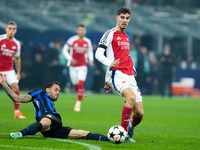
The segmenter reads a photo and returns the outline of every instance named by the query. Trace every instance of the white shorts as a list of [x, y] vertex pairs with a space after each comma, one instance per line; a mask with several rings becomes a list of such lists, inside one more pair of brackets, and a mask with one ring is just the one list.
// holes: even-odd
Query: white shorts
[[120, 71], [116, 70], [117, 71], [112, 71], [112, 75], [110, 77], [108, 81], [109, 84], [112, 88], [113, 89], [120, 95], [122, 96], [122, 94], [123, 90], [127, 88], [131, 88], [134, 93], [136, 96], [136, 101], [134, 102], [142, 102], [142, 95], [139, 88], [138, 89], [137, 83], [135, 79], [135, 76], [133, 75], [129, 75], [125, 74]]
[[6, 81], [9, 86], [14, 83], [18, 83], [19, 81], [17, 78], [17, 76], [14, 70], [12, 70], [10, 71], [0, 72], [0, 73], [5, 74], [6, 74], [7, 78], [7, 80]]
[[74, 85], [78, 84], [79, 81], [82, 80], [80, 81], [85, 81], [86, 80], [87, 72], [87, 66], [73, 67], [70, 66], [69, 69], [69, 73], [71, 80], [72, 84]]

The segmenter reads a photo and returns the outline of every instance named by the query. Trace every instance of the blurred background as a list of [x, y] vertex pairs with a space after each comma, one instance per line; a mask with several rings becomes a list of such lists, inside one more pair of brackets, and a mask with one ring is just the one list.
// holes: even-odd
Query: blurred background
[[[10, 21], [15, 21], [19, 27], [15, 38], [21, 41], [21, 48], [22, 70], [20, 84], [20, 90], [32, 90], [35, 88], [43, 88], [46, 83], [50, 81], [59, 81], [63, 92], [69, 91], [73, 92], [70, 79], [68, 73], [68, 69], [65, 65], [67, 61], [62, 54], [62, 48], [68, 38], [75, 34], [78, 24], [83, 23], [87, 28], [87, 37], [91, 39], [95, 53], [99, 41], [104, 32], [110, 28], [115, 27], [116, 23], [115, 17], [118, 9], [123, 6], [130, 8], [132, 12], [132, 19], [126, 31], [130, 38], [131, 47], [130, 48], [130, 54], [138, 73], [136, 77], [137, 82], [140, 89], [144, 95], [159, 95], [164, 96], [181, 95], [195, 97], [200, 97], [200, 17], [200, 0], [105, 0], [27, 0], [1, 0], [0, 11], [0, 34], [4, 34], [6, 25]], [[86, 92], [91, 93], [105, 93], [104, 87], [104, 77], [106, 68], [100, 64], [96, 59], [93, 67], [88, 67], [88, 75], [85, 84]], [[167, 59], [169, 55], [171, 60], [167, 63], [162, 62]]]

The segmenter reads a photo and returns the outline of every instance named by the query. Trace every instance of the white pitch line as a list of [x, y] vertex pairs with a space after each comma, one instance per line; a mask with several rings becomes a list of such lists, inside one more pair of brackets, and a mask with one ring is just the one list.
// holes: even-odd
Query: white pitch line
[[101, 148], [97, 146], [92, 145], [80, 142], [76, 142], [74, 141], [61, 139], [57, 139], [55, 140], [62, 141], [72, 143], [74, 143], [82, 145], [87, 147], [91, 150], [101, 150]]
[[[68, 140], [63, 139], [53, 138], [46, 138], [48, 139], [60, 141], [72, 143], [79, 144], [87, 147], [91, 150], [101, 150], [101, 148], [100, 147], [85, 143], [73, 141], [66, 139]], [[21, 148], [25, 149], [23, 148], [30, 149], [45, 149], [47, 148], [42, 148], [30, 147], [18, 146], [4, 145], [0, 145], [0, 147], [12, 147], [17, 148]], [[51, 150], [66, 150], [64, 149], [48, 149]], [[0, 134], [9, 134], [7, 133], [1, 133], [0, 131]], [[39, 137], [37, 138], [41, 138], [43, 137]], [[33, 136], [36, 137], [38, 136]]]
[[[36, 147], [32, 147], [20, 146], [4, 145], [0, 145], [0, 147], [14, 148], [21, 149], [31, 149], [42, 150], [46, 150], [47, 148]], [[67, 150], [65, 149], [55, 149], [50, 148], [50, 149], [47, 150]]]

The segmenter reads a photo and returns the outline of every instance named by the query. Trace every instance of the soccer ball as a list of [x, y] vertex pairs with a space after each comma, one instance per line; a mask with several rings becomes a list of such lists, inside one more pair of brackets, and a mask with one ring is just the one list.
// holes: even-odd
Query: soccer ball
[[115, 125], [111, 127], [108, 132], [108, 138], [112, 143], [119, 144], [125, 141], [126, 133], [125, 129], [121, 126], [117, 125]]

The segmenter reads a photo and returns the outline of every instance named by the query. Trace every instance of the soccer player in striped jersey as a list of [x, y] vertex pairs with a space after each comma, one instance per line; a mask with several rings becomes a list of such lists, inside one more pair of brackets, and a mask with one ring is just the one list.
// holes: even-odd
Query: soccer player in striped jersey
[[[15, 22], [8, 22], [6, 29], [5, 28], [6, 34], [0, 35], [0, 49], [1, 47], [0, 54], [0, 73], [3, 73], [7, 75], [7, 82], [8, 84], [14, 92], [18, 95], [20, 95], [20, 93], [18, 83], [20, 79], [21, 63], [21, 56], [20, 58], [21, 49], [20, 42], [14, 37], [17, 31], [17, 26]], [[16, 118], [25, 119], [26, 117], [22, 115], [22, 114], [19, 109], [20, 103], [18, 103], [14, 102], [14, 107], [15, 113], [14, 118]], [[17, 75], [15, 72], [13, 66], [13, 60], [14, 60], [17, 72]]]
[[32, 102], [35, 108], [35, 114], [36, 122], [33, 123], [27, 127], [18, 132], [12, 133], [10, 133], [10, 137], [14, 139], [22, 138], [23, 136], [30, 135], [34, 135], [38, 132], [40, 131], [43, 135], [44, 137], [57, 138], [64, 138], [77, 139], [84, 138], [88, 140], [109, 141], [107, 136], [97, 133], [94, 134], [88, 131], [82, 130], [77, 130], [73, 129], [70, 127], [64, 127], [62, 124], [61, 116], [58, 114], [55, 108], [54, 102], [58, 99], [60, 92], [60, 86], [59, 82], [51, 82], [46, 85], [45, 91], [39, 90], [32, 91], [25, 95], [20, 95], [20, 96], [14, 93], [7, 84], [6, 81], [6, 76], [1, 73], [0, 76], [0, 83], [7, 94], [14, 102], [25, 103]]
[[79, 112], [81, 109], [81, 102], [84, 96], [84, 90], [85, 92], [84, 84], [87, 74], [87, 62], [91, 67], [93, 64], [93, 50], [91, 42], [89, 38], [85, 37], [86, 32], [86, 28], [83, 24], [79, 24], [77, 30], [77, 35], [75, 35], [68, 39], [66, 43], [63, 48], [63, 54], [66, 58], [68, 61], [67, 66], [69, 66], [69, 72], [70, 78], [75, 90], [77, 91], [77, 100], [75, 105], [74, 110], [75, 111]]
[[[132, 139], [131, 139], [134, 133], [134, 128], [140, 123], [143, 118], [144, 111], [143, 110], [142, 96], [135, 79], [135, 76], [137, 73], [134, 67], [132, 60], [129, 55], [130, 44], [129, 43], [129, 38], [125, 31], [131, 19], [131, 11], [127, 8], [123, 7], [118, 10], [116, 18], [117, 23], [115, 27], [105, 32], [100, 41], [97, 50], [95, 54], [96, 59], [98, 60], [107, 67], [105, 82], [105, 88], [107, 89], [106, 93], [108, 93], [112, 88], [119, 94], [123, 97], [125, 101], [125, 105], [123, 107], [122, 112], [121, 125], [127, 132], [127, 138], [129, 142], [136, 142]], [[131, 120], [130, 119], [132, 112], [134, 113]]]

